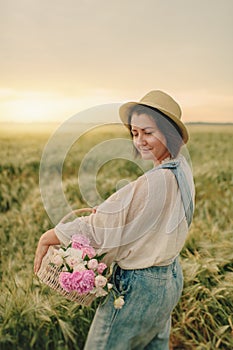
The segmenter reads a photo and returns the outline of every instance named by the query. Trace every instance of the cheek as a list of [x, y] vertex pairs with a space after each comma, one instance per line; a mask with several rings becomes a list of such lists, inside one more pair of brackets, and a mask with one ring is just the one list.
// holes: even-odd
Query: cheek
[[166, 139], [164, 135], [160, 133], [158, 133], [154, 139], [154, 144], [158, 146], [161, 146], [166, 148], [167, 146], [167, 144]]
[[137, 143], [136, 139], [133, 139], [133, 144], [135, 148], [139, 148], [137, 147]]
[[157, 139], [156, 139], [153, 144], [154, 144], [155, 147], [163, 148], [167, 146], [165, 145], [163, 140]]

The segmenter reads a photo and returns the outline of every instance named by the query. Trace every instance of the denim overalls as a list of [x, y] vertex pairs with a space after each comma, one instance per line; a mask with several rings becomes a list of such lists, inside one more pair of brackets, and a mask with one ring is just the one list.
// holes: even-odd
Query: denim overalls
[[[183, 287], [183, 274], [177, 257], [169, 266], [154, 266], [147, 268], [132, 270], [124, 270], [115, 264], [112, 278], [112, 282], [119, 295], [124, 295], [125, 303], [122, 309], [115, 309], [113, 305], [114, 299], [111, 293], [106, 302], [99, 306], [97, 310], [89, 332], [84, 350], [128, 350], [132, 349], [143, 350], [141, 349], [169, 350], [169, 340], [171, 321], [171, 314], [181, 295]], [[191, 224], [193, 213], [193, 203], [190, 189], [184, 173], [180, 165], [179, 161], [175, 160], [158, 166], [150, 171], [157, 171], [160, 169], [170, 169], [175, 175], [180, 190], [188, 225]]]

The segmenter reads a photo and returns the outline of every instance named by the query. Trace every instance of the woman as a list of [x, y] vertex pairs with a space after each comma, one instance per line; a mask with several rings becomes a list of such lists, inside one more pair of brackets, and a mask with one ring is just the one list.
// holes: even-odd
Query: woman
[[41, 237], [37, 248], [35, 260], [35, 272], [38, 271], [42, 259], [48, 249], [49, 245], [62, 243], [67, 244], [74, 233], [80, 232], [89, 237], [93, 246], [99, 249], [99, 253], [106, 252], [106, 263], [115, 262], [112, 280], [115, 288], [124, 299], [124, 307], [116, 309], [113, 306], [113, 296], [109, 297], [106, 302], [98, 307], [87, 338], [85, 349], [125, 350], [130, 349], [169, 349], [169, 339], [171, 320], [171, 314], [181, 295], [183, 284], [182, 271], [179, 262], [179, 254], [184, 244], [193, 215], [194, 187], [192, 173], [186, 160], [180, 153], [181, 146], [187, 142], [188, 138], [187, 130], [181, 120], [181, 111], [179, 105], [168, 95], [161, 91], [151, 91], [138, 102], [129, 102], [120, 107], [120, 116], [123, 122], [129, 129], [132, 136], [136, 153], [144, 159], [153, 161], [154, 168], [142, 175], [135, 181], [127, 185], [115, 193], [99, 206], [95, 214], [85, 217], [78, 218], [70, 223], [59, 224], [53, 229], [48, 231]]

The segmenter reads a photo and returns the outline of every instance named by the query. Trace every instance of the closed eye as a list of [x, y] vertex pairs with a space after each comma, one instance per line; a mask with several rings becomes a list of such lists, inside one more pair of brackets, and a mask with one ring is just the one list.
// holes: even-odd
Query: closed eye
[[131, 132], [133, 136], [137, 136], [139, 134], [135, 131], [131, 131]]

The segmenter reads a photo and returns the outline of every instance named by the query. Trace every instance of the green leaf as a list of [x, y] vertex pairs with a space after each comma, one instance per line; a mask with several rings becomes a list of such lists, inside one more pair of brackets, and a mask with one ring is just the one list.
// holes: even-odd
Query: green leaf
[[107, 253], [104, 253], [100, 255], [96, 255], [95, 257], [98, 261], [98, 262], [102, 260], [105, 256]]

